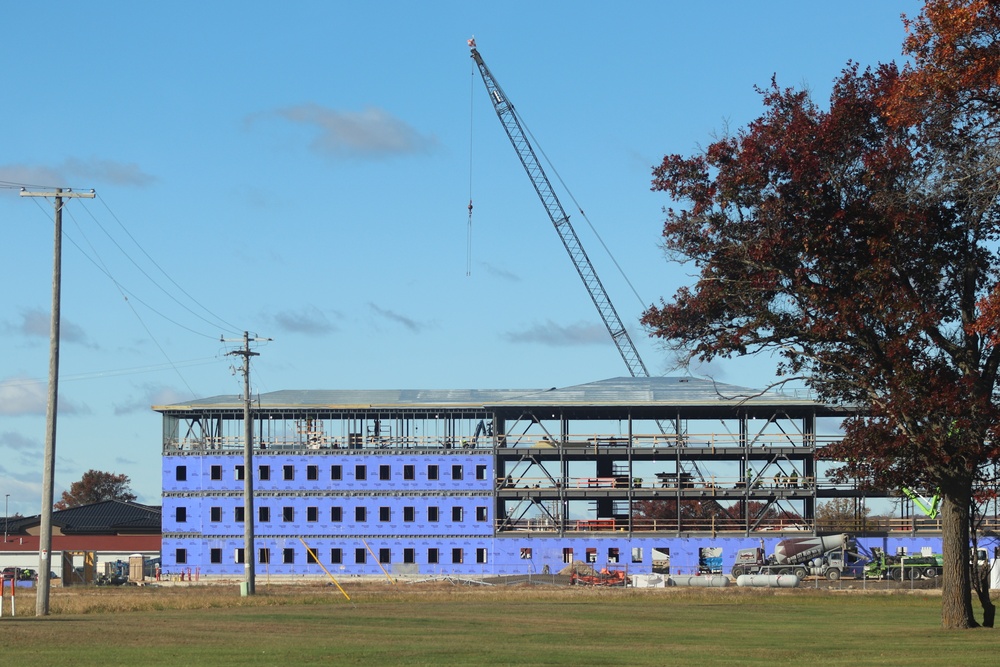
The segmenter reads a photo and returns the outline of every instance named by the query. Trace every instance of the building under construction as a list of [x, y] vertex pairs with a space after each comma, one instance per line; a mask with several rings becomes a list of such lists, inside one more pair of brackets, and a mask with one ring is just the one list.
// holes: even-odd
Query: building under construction
[[[817, 502], [835, 498], [860, 499], [852, 485], [833, 483], [820, 452], [835, 439], [844, 411], [795, 394], [756, 391], [687, 377], [614, 378], [578, 386], [540, 390], [392, 390], [280, 391], [259, 395], [252, 408], [252, 471], [245, 470], [245, 405], [241, 396], [222, 396], [154, 408], [163, 415], [163, 563], [166, 571], [192, 569], [206, 575], [241, 575], [245, 556], [244, 474], [253, 474], [255, 568], [258, 573], [303, 575], [330, 572], [346, 574], [516, 574], [556, 572], [575, 560], [629, 568], [631, 572], [704, 569], [707, 561], [726, 568], [736, 550], [789, 534], [815, 534]], [[911, 518], [889, 528], [875, 543], [893, 551], [940, 544], [934, 523]]]

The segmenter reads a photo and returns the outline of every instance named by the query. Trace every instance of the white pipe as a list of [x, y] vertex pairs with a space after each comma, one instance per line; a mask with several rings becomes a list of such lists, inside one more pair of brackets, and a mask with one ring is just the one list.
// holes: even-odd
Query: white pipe
[[774, 575], [752, 574], [745, 574], [739, 576], [736, 581], [737, 586], [744, 587], [763, 587], [794, 588], [798, 586], [799, 582], [799, 578], [794, 575]]
[[729, 577], [718, 575], [679, 575], [670, 577], [667, 584], [669, 586], [708, 587], [725, 587], [731, 584]]

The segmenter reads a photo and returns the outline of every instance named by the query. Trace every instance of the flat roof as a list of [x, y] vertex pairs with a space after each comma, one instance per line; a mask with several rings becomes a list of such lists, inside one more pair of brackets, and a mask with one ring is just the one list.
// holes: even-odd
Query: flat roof
[[[627, 408], [653, 409], [676, 408], [716, 410], [793, 408], [813, 412], [819, 415], [842, 415], [847, 411], [842, 407], [825, 405], [812, 398], [805, 390], [795, 393], [755, 389], [691, 377], [618, 377], [564, 388], [534, 389], [477, 389], [283, 390], [259, 394], [254, 403], [254, 409], [323, 410], [357, 410], [383, 409], [397, 411], [409, 409], [481, 409], [499, 411], [541, 407], [568, 409], [608, 409], [618, 411]], [[243, 398], [238, 395], [223, 395], [151, 408], [162, 413], [212, 410], [243, 410]]]

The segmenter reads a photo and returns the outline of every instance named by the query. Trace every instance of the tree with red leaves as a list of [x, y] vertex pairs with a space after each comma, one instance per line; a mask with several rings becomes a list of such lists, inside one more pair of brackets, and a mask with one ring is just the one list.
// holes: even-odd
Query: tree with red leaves
[[[892, 64], [865, 70], [850, 64], [837, 80], [827, 109], [821, 109], [805, 92], [772, 85], [763, 91], [764, 115], [735, 134], [712, 143], [703, 154], [690, 157], [668, 155], [654, 171], [653, 189], [669, 194], [682, 207], [667, 209], [663, 243], [669, 254], [698, 268], [697, 283], [645, 312], [642, 323], [677, 352], [701, 360], [769, 352], [779, 357], [779, 383], [800, 377], [824, 400], [858, 408], [845, 422], [845, 438], [826, 452], [842, 464], [838, 473], [881, 489], [910, 487], [940, 490], [944, 566], [942, 624], [949, 629], [974, 627], [970, 544], [974, 494], [986, 465], [1000, 459], [998, 269], [1000, 155], [994, 135], [1000, 127], [1000, 98], [982, 94], [1000, 85], [994, 68], [991, 85], [973, 83], [991, 77], [958, 53], [973, 45], [991, 53], [1000, 46], [1000, 29], [993, 3], [955, 0], [930, 1], [918, 19], [907, 22], [910, 37], [904, 45], [915, 61], [901, 70]], [[985, 607], [984, 624], [993, 625], [992, 604]], [[948, 70], [962, 69], [962, 76], [948, 76]]]
[[61, 498], [54, 505], [54, 509], [59, 510], [111, 500], [118, 500], [128, 502], [134, 501], [136, 497], [130, 487], [130, 478], [124, 474], [117, 474], [90, 469], [86, 472], [79, 481], [74, 482], [68, 490], [63, 492]]
[[[914, 61], [904, 69], [898, 88], [885, 106], [885, 111], [895, 125], [917, 127], [930, 155], [941, 166], [935, 188], [953, 194], [969, 219], [986, 218], [995, 214], [1000, 183], [1000, 5], [990, 0], [929, 0], [916, 20], [904, 20], [909, 34], [903, 48]], [[1000, 285], [995, 281], [978, 296], [978, 319], [964, 323], [972, 335], [979, 337], [990, 347], [996, 348], [1000, 343]], [[974, 490], [972, 506], [972, 537], [975, 545], [978, 525], [976, 510], [997, 497], [997, 480], [981, 474], [981, 482]], [[985, 611], [984, 625], [992, 625], [995, 609], [989, 594], [987, 565], [973, 568], [972, 582]], [[985, 226], [981, 231], [995, 248], [996, 230]], [[994, 424], [987, 437], [997, 441], [999, 428]]]

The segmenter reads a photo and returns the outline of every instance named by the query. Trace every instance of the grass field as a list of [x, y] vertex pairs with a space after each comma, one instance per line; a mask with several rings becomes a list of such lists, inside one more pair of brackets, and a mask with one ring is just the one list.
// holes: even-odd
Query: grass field
[[825, 665], [893, 665], [947, 667], [997, 664], [998, 630], [944, 631], [939, 628], [940, 597], [931, 593], [736, 589], [602, 589], [539, 586], [470, 587], [441, 582], [397, 585], [346, 582], [350, 602], [333, 586], [307, 585], [258, 586], [256, 597], [240, 598], [238, 586], [146, 587], [52, 589], [50, 617], [36, 619], [33, 594], [18, 592], [18, 617], [9, 617], [8, 599], [0, 623], [0, 664], [84, 667], [90, 665], [582, 665]]

